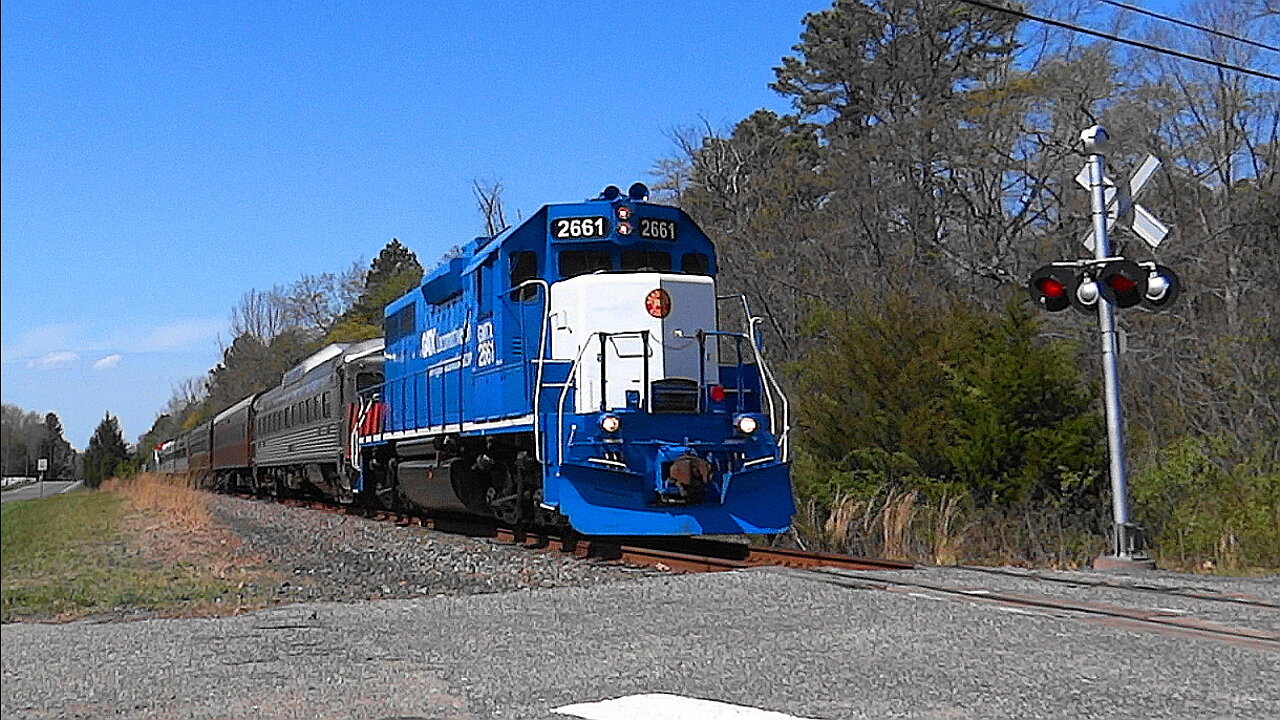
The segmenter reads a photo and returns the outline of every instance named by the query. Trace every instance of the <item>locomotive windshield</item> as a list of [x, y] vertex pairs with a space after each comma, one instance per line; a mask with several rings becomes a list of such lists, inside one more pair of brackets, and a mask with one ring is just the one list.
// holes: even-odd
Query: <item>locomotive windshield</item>
[[600, 271], [614, 270], [613, 258], [609, 252], [596, 250], [572, 250], [559, 252], [559, 269], [562, 277], [568, 278]]
[[[621, 270], [632, 272], [644, 271], [655, 272], [670, 272], [674, 271], [686, 274], [706, 275], [710, 273], [710, 259], [705, 253], [687, 253], [680, 256], [680, 268], [675, 268], [672, 255], [666, 251], [648, 250], [626, 250], [621, 253]], [[559, 253], [559, 273], [565, 279], [596, 272], [616, 270], [615, 256], [607, 250], [566, 250]], [[515, 280], [513, 269], [513, 286]]]
[[622, 252], [622, 270], [627, 271], [669, 271], [673, 268], [670, 253], [659, 251], [630, 250]]

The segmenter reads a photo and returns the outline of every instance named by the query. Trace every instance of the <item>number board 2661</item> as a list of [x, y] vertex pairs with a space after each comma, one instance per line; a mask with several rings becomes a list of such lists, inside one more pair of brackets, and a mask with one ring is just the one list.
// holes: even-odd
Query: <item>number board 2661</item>
[[570, 218], [559, 218], [551, 220], [552, 236], [557, 239], [578, 239], [603, 238], [608, 234], [609, 225], [604, 217], [574, 217]]
[[639, 218], [639, 237], [647, 239], [672, 240], [673, 241], [677, 239], [677, 226], [676, 222], [672, 220], [652, 218]]

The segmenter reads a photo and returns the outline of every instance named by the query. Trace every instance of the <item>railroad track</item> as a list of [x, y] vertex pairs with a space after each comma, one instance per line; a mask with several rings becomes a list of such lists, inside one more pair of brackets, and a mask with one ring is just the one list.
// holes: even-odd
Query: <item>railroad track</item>
[[[1187, 616], [1185, 611], [1140, 608], [966, 584], [954, 585], [924, 579], [910, 573], [887, 573], [882, 571], [914, 569], [913, 564], [874, 558], [797, 550], [702, 538], [591, 537], [512, 529], [482, 518], [412, 515], [327, 503], [323, 501], [281, 498], [284, 504], [479, 537], [545, 550], [679, 573], [719, 572], [754, 567], [777, 567], [801, 577], [843, 587], [939, 597], [952, 600], [1004, 606], [1015, 611], [1075, 619], [1116, 628], [1211, 640], [1263, 651], [1280, 652], [1280, 633], [1219, 623]], [[1229, 603], [1279, 611], [1280, 604], [1254, 596], [1192, 588], [1171, 588], [1152, 584], [1085, 577], [1062, 577], [1029, 571], [963, 566], [956, 570], [1037, 581], [1171, 595], [1199, 601]], [[243, 499], [263, 499], [241, 493]]]
[[[1280, 653], [1280, 632], [1225, 624], [1188, 616], [1188, 611], [1164, 608], [1146, 609], [972, 585], [954, 585], [922, 579], [911, 575], [869, 574], [837, 568], [819, 568], [805, 575], [808, 580], [818, 576], [822, 582], [844, 587], [878, 590], [909, 594], [924, 594], [934, 597], [984, 604], [995, 604], [1030, 613], [1077, 619], [1111, 627], [1210, 640], [1260, 650]], [[962, 569], [1054, 582], [1075, 582], [1070, 580], [984, 568], [966, 568]], [[1082, 581], [1073, 584], [1101, 586], [1116, 589], [1162, 592], [1154, 586], [1135, 586], [1104, 582]], [[1185, 594], [1174, 589], [1162, 593], [1202, 600], [1241, 601], [1222, 597]], [[1280, 606], [1258, 598], [1246, 604], [1277, 610]]]
[[[690, 573], [726, 571], [754, 567], [778, 566], [801, 570], [828, 567], [850, 570], [904, 570], [914, 567], [909, 563], [858, 556], [798, 550], [703, 538], [641, 537], [592, 537], [532, 530], [516, 530], [482, 518], [406, 514], [330, 503], [315, 499], [275, 498], [286, 505], [347, 514], [409, 526], [418, 526], [445, 532], [492, 538], [498, 541], [571, 554], [580, 557], [614, 561], [636, 566], [652, 567], [669, 572]], [[253, 495], [237, 493], [237, 497], [248, 499], [264, 499]]]

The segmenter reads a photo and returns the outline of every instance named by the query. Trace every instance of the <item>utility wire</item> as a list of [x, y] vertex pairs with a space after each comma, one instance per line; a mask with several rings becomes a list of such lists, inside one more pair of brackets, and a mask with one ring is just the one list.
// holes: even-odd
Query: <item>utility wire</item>
[[1096, 0], [1102, 3], [1176, 24], [1215, 35], [1235, 41], [1251, 45], [1274, 52], [1280, 53], [1280, 47], [1270, 45], [1247, 38], [1220, 31], [1213, 28], [1192, 23], [1173, 17], [1165, 15], [1134, 5], [1114, 0]]
[[1050, 18], [1033, 15], [1020, 10], [979, 0], [960, 0], [969, 4], [1081, 33], [1149, 50], [1155, 52], [1267, 79], [1280, 82], [1280, 76], [1234, 65], [1203, 57], [1110, 34], [1071, 24]]

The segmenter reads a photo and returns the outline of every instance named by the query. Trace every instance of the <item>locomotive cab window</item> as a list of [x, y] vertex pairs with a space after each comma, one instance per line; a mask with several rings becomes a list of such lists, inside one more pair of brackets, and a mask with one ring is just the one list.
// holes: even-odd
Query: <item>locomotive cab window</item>
[[[514, 289], [526, 281], [537, 278], [537, 254], [532, 251], [520, 251], [511, 254], [509, 258], [510, 278], [510, 287]], [[512, 297], [521, 302], [527, 302], [533, 300], [537, 294], [537, 287], [532, 285], [512, 291]]]
[[672, 267], [672, 260], [669, 253], [660, 251], [631, 250], [622, 252], [622, 270], [627, 271], [670, 271]]
[[497, 290], [494, 280], [497, 254], [495, 253], [482, 263], [475, 273], [475, 284], [479, 318], [484, 318], [492, 315], [492, 293]]
[[681, 261], [681, 268], [683, 273], [704, 275], [709, 274], [709, 259], [707, 255], [700, 253], [689, 253], [683, 255]]
[[568, 278], [600, 271], [613, 270], [613, 257], [607, 251], [583, 250], [559, 252], [559, 268], [561, 277]]
[[415, 307], [412, 303], [386, 317], [385, 324], [385, 334], [388, 344], [395, 342], [414, 332], [415, 318]]

